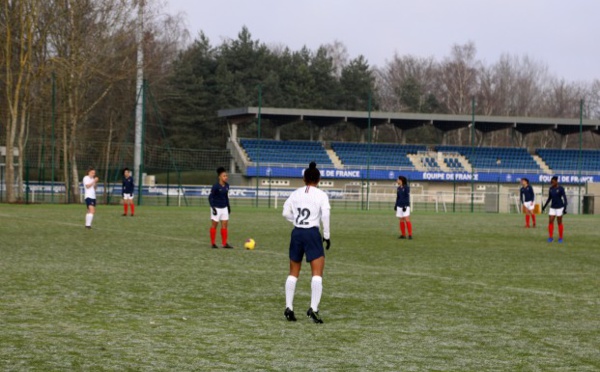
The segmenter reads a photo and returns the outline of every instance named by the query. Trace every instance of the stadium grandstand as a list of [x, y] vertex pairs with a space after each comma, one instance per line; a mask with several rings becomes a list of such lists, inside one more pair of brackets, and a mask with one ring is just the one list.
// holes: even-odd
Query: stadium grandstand
[[402, 171], [413, 180], [451, 180], [457, 177], [461, 179], [470, 178], [469, 173], [479, 182], [501, 181], [510, 182], [523, 177], [545, 180], [547, 176], [559, 173], [565, 176], [564, 180], [578, 183], [579, 174], [586, 177], [583, 181], [600, 182], [600, 150], [552, 149], [527, 149], [523, 145], [528, 134], [545, 130], [555, 131], [565, 137], [579, 131], [600, 133], [600, 121], [548, 118], [478, 116], [474, 120], [475, 129], [484, 133], [510, 128], [521, 135], [521, 146], [509, 147], [485, 147], [455, 146], [447, 144], [447, 132], [472, 125], [473, 117], [466, 115], [454, 115], [368, 112], [267, 108], [261, 108], [261, 117], [279, 125], [308, 122], [322, 127], [340, 122], [350, 122], [364, 130], [369, 125], [394, 124], [400, 132], [425, 125], [433, 125], [444, 133], [442, 144], [432, 145], [342, 142], [338, 141], [281, 141], [278, 130], [274, 139], [240, 139], [236, 138], [237, 126], [256, 121], [259, 110], [254, 107], [220, 110], [219, 115], [227, 120], [231, 134], [232, 171], [240, 170], [243, 175], [250, 177], [260, 176], [301, 177], [299, 170], [310, 161], [315, 160], [325, 172], [325, 178], [388, 179]]
[[[419, 208], [448, 211], [447, 204], [452, 211], [520, 212], [518, 197], [520, 178], [529, 178], [540, 201], [552, 176], [557, 175], [573, 201], [570, 212], [581, 213], [585, 192], [600, 183], [600, 149], [566, 149], [568, 135], [583, 133], [594, 136], [600, 134], [600, 120], [517, 117], [424, 114], [269, 108], [244, 107], [219, 111], [218, 115], [226, 120], [231, 137], [228, 146], [231, 156], [230, 171], [240, 187], [282, 185], [294, 187], [302, 184], [302, 171], [313, 160], [319, 164], [323, 179], [321, 186], [339, 194], [345, 200], [363, 200], [366, 186], [367, 200], [379, 202], [384, 208], [395, 196], [395, 181], [399, 175], [404, 175], [410, 180], [413, 191], [410, 196]], [[366, 138], [369, 128], [383, 124], [394, 125], [400, 139], [399, 143], [391, 143], [328, 141], [321, 138], [310, 140], [280, 140], [281, 127], [288, 124], [299, 125], [307, 123], [321, 128], [341, 122], [353, 124], [360, 130], [361, 137]], [[470, 133], [478, 132], [481, 137], [498, 130], [512, 130], [515, 145], [511, 147], [457, 146], [449, 143], [449, 133], [462, 128], [471, 128]], [[407, 144], [408, 130], [426, 125], [434, 126], [443, 134], [441, 144]], [[260, 111], [261, 120], [268, 120], [275, 128], [274, 138], [237, 138], [238, 126], [257, 123]], [[526, 148], [528, 134], [551, 130], [561, 136], [563, 149]]]

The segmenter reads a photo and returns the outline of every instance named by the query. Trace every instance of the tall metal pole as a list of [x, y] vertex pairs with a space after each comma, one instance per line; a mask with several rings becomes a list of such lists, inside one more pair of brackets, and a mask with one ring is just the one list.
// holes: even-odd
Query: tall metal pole
[[582, 181], [581, 183], [582, 175], [582, 140], [583, 126], [582, 128], [583, 120], [583, 107], [584, 101], [582, 98], [580, 101], [580, 108], [579, 143], [578, 166], [578, 181], [579, 185], [578, 192], [578, 214], [581, 214], [581, 191]]
[[471, 160], [472, 164], [471, 169], [472, 167], [471, 174], [471, 213], [475, 212], [474, 211], [474, 189], [475, 191], [474, 184], [474, 157], [475, 159], [474, 150], [474, 145], [475, 123], [475, 99], [476, 98], [472, 97], [471, 107], [472, 111], [471, 134]]
[[258, 107], [257, 130], [257, 135], [258, 141], [257, 146], [256, 169], [256, 194], [255, 199], [256, 197], [255, 203], [257, 208], [259, 205], [259, 190], [260, 168], [260, 159], [261, 137], [261, 118], [262, 96], [262, 85], [258, 84]]
[[54, 203], [54, 192], [55, 170], [55, 130], [56, 108], [56, 77], [54, 71], [52, 74], [52, 103], [51, 124], [52, 122], [51, 139], [52, 143], [51, 148], [51, 161], [52, 165], [51, 176], [51, 203]]
[[369, 91], [368, 102], [368, 143], [367, 166], [367, 191], [366, 210], [369, 210], [370, 186], [370, 173], [371, 151], [372, 136], [371, 133], [371, 121], [372, 99], [372, 95]]
[[144, 61], [143, 50], [143, 20], [144, 0], [140, 0], [138, 7], [137, 47], [137, 65], [136, 88], [136, 95], [138, 99], [136, 103], [135, 128], [134, 162], [134, 179], [135, 185], [142, 186], [142, 175], [140, 174], [141, 166], [142, 151], [143, 103], [142, 94], [140, 94], [144, 88], [143, 79], [144, 81], [143, 66]]

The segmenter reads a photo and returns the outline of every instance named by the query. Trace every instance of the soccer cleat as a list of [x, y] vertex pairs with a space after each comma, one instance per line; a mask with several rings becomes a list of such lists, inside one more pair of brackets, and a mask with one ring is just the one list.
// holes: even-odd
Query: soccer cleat
[[409, 234], [408, 239], [408, 240], [412, 240], [413, 239], [411, 234], [410, 236]]
[[90, 226], [85, 226], [86, 229], [92, 229], [92, 227]]
[[311, 318], [311, 319], [314, 323], [319, 324], [323, 323], [322, 319], [321, 319], [319, 314], [317, 310], [316, 312], [311, 308], [309, 308], [307, 312], [307, 317]]
[[294, 311], [288, 308], [286, 308], [284, 312], [284, 315], [288, 321], [295, 321], [297, 320], [295, 316]]
[[223, 248], [229, 249], [233, 249], [234, 247], [228, 244], [224, 244], [226, 245], [223, 245]]
[[552, 243], [554, 239], [552, 238], [548, 238], [548, 243]]
[[400, 237], [399, 235], [399, 239], [406, 239], [406, 236], [405, 235], [401, 235]]
[[559, 238], [558, 241], [558, 243], [563, 243], [563, 239], [561, 238]]
[[123, 214], [121, 215], [123, 216], [127, 216], [127, 214], [125, 213]]
[[216, 249], [218, 249], [218, 246], [215, 244], [214, 243], [211, 247], [211, 248]]

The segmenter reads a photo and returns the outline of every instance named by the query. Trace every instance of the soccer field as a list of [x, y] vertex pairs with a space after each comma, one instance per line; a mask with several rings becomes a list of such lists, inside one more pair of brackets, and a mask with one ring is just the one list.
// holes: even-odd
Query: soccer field
[[[93, 231], [83, 229], [85, 206], [0, 205], [0, 371], [130, 370], [343, 370], [446, 370], [463, 371], [502, 370], [558, 370], [596, 371], [600, 370], [600, 218], [593, 216], [565, 216], [565, 244], [547, 244], [547, 216], [539, 216], [537, 229], [525, 229], [522, 216], [494, 214], [413, 214], [414, 241], [399, 240], [394, 211], [332, 211], [332, 248], [327, 254], [320, 313], [325, 323], [318, 326], [302, 316], [294, 323], [284, 320], [284, 283], [288, 273], [287, 249], [291, 226], [280, 214], [282, 210], [241, 208], [232, 210], [229, 240], [236, 250], [210, 249], [208, 239], [209, 209], [194, 208], [138, 207], [136, 217], [121, 217], [121, 206], [98, 206]], [[297, 315], [303, 315], [310, 304], [310, 269], [306, 263], [298, 283], [294, 305]], [[255, 252], [241, 249], [243, 241], [250, 236], [258, 242]]]

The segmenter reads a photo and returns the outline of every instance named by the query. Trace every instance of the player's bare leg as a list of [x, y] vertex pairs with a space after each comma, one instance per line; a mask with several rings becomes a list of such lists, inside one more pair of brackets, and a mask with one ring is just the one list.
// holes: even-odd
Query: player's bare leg
[[295, 292], [296, 284], [300, 273], [301, 267], [301, 262], [297, 262], [290, 260], [290, 268], [289, 275], [287, 279], [285, 284], [286, 304], [286, 308], [284, 312], [284, 315], [288, 321], [297, 321], [293, 310], [293, 303]]
[[318, 311], [318, 307], [321, 299], [322, 293], [322, 277], [324, 269], [325, 261], [325, 256], [320, 257], [315, 259], [310, 262], [311, 266], [312, 273], [311, 288], [311, 306], [307, 312], [307, 316], [311, 318], [315, 323], [323, 323], [323, 322], [319, 315]]

